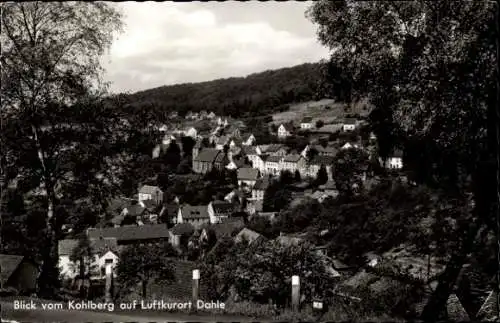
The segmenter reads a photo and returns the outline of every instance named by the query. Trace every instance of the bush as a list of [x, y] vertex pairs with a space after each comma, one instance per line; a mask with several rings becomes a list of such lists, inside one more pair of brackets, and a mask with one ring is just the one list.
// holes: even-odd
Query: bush
[[19, 294], [18, 290], [16, 288], [12, 287], [9, 287], [5, 288], [1, 288], [0, 291], [0, 297], [14, 296], [18, 296]]

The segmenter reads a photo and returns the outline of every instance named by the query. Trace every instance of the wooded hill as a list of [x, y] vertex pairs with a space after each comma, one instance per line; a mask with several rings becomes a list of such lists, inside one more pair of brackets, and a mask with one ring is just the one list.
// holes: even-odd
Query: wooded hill
[[172, 111], [177, 111], [181, 116], [190, 111], [197, 112], [203, 110], [212, 111], [218, 115], [226, 115], [234, 117], [245, 117], [261, 115], [281, 110], [286, 110], [290, 103], [312, 100], [317, 98], [319, 87], [321, 83], [321, 63], [308, 63], [292, 67], [266, 71], [249, 75], [245, 77], [235, 77], [198, 83], [192, 83], [164, 86], [126, 95], [128, 102], [135, 108], [148, 108], [159, 118], [164, 120]]

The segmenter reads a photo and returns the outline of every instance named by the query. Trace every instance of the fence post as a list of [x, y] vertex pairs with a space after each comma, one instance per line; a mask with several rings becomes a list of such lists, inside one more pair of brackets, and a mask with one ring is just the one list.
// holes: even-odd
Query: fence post
[[294, 312], [298, 312], [299, 308], [300, 298], [300, 281], [299, 276], [295, 275], [293, 276], [292, 277], [292, 309]]
[[199, 269], [194, 269], [192, 272], [192, 280], [193, 278], [192, 285], [192, 301], [194, 309], [198, 308], [197, 307], [197, 303], [199, 295], [199, 287], [200, 273]]
[[105, 271], [106, 276], [105, 293], [105, 301], [108, 303], [112, 301], [111, 289], [112, 285], [112, 268], [111, 264], [106, 264]]

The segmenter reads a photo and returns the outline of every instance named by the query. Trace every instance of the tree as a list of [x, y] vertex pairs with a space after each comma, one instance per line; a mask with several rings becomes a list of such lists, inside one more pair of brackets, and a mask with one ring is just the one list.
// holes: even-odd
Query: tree
[[318, 156], [319, 153], [317, 149], [313, 147], [307, 150], [307, 159], [310, 160], [311, 160], [317, 156]]
[[369, 163], [368, 156], [361, 149], [346, 149], [340, 151], [335, 157], [332, 166], [333, 177], [340, 194], [347, 196], [352, 196], [355, 192], [360, 190], [363, 187], [364, 177], [368, 168]]
[[171, 261], [169, 257], [177, 256], [176, 252], [169, 243], [163, 244], [154, 244], [150, 245], [138, 244], [126, 247], [120, 254], [120, 261], [117, 267], [117, 281], [125, 288], [135, 287], [140, 282], [142, 286], [142, 291], [141, 296], [145, 299], [147, 295], [147, 287], [149, 282], [154, 281], [160, 281], [169, 282], [174, 279], [174, 269]]
[[70, 256], [70, 260], [75, 263], [78, 263], [79, 267], [79, 274], [78, 276], [81, 282], [80, 287], [80, 297], [83, 298], [85, 297], [85, 292], [84, 281], [90, 279], [90, 275], [92, 270], [93, 258], [93, 250], [89, 239], [86, 234], [82, 234], [75, 249], [72, 252]]
[[324, 122], [321, 120], [317, 120], [315, 126], [316, 124], [316, 128], [320, 129], [321, 128], [324, 126]]
[[[76, 166], [85, 169], [86, 180], [80, 183], [88, 184], [93, 175], [93, 170], [102, 164], [101, 149], [92, 146], [101, 140], [109, 123], [110, 111], [106, 111], [99, 99], [103, 93], [99, 76], [101, 71], [99, 57], [109, 47], [113, 38], [113, 32], [121, 29], [121, 16], [110, 5], [103, 3], [52, 3], [30, 2], [26, 3], [7, 3], [2, 5], [1, 30], [2, 55], [1, 88], [2, 130], [2, 152], [9, 159], [2, 163], [2, 168], [11, 165], [14, 159], [19, 172], [28, 173], [37, 179], [43, 189], [46, 202], [46, 228], [49, 239], [38, 284], [39, 293], [48, 296], [54, 293], [54, 286], [58, 284], [57, 271], [57, 223], [54, 223], [57, 200], [56, 188], [61, 185], [68, 172], [68, 155], [79, 156], [74, 159]], [[10, 136], [19, 138], [13, 142]]]
[[171, 141], [167, 149], [164, 157], [167, 164], [168, 165], [174, 169], [178, 167], [182, 157], [181, 156], [181, 150], [179, 146], [175, 140], [174, 140], [172, 141]]
[[328, 182], [328, 173], [325, 165], [321, 165], [317, 173], [316, 179], [315, 181], [315, 185], [322, 185]]
[[[473, 190], [476, 204], [474, 218], [464, 235], [458, 235], [461, 243], [452, 256], [436, 290], [424, 310], [423, 319], [434, 321], [442, 311], [467, 256], [473, 248], [477, 235], [492, 226], [492, 207], [496, 203], [494, 198], [480, 187], [498, 187], [483, 173], [486, 169], [494, 171], [493, 157], [498, 148], [495, 132], [495, 116], [498, 100], [495, 96], [495, 71], [491, 67], [498, 59], [495, 54], [496, 22], [498, 18], [498, 5], [491, 1], [479, 2], [427, 1], [387, 2], [380, 3], [347, 1], [318, 1], [310, 9], [308, 14], [312, 21], [319, 25], [318, 39], [325, 45], [335, 50], [330, 60], [336, 66], [342, 66], [350, 85], [350, 97], [369, 97], [375, 108], [369, 118], [379, 142], [379, 154], [383, 159], [390, 153], [395, 143], [408, 138], [418, 141], [425, 147], [431, 147], [438, 153], [420, 160], [426, 163], [427, 172], [441, 179], [436, 183], [454, 189], [457, 195]], [[474, 188], [467, 187], [471, 176]], [[375, 26], [371, 22], [374, 18], [379, 22]]]
[[191, 155], [196, 142], [192, 137], [187, 136], [183, 136], [182, 138], [181, 136], [181, 142], [183, 155]]
[[301, 180], [301, 175], [299, 171], [297, 169], [294, 174], [294, 179], [296, 182], [300, 182]]

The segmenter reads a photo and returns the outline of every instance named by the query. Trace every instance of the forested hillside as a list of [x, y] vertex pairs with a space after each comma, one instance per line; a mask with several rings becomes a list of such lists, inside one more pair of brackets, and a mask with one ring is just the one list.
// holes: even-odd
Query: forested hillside
[[320, 86], [322, 63], [307, 63], [292, 67], [252, 74], [245, 77], [236, 77], [199, 83], [190, 83], [160, 87], [139, 92], [129, 95], [127, 99], [136, 108], [147, 107], [160, 118], [164, 118], [172, 111], [176, 111], [181, 115], [191, 111], [199, 111], [203, 110], [212, 111], [219, 115], [227, 115], [235, 117], [240, 117], [260, 115], [275, 110], [286, 109], [289, 103], [311, 100], [317, 98]]

